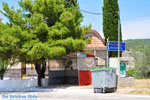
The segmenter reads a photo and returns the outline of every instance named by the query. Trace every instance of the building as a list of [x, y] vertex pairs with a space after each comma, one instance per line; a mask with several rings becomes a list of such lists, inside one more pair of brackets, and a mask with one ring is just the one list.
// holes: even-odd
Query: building
[[97, 65], [100, 66], [105, 66], [106, 64], [107, 53], [107, 49], [105, 45], [105, 42], [100, 35], [96, 30], [90, 30], [88, 35], [87, 33], [85, 36], [86, 37], [91, 37], [92, 38], [91, 43], [86, 45], [85, 50], [90, 50], [91, 52], [91, 54], [95, 55], [97, 60]]
[[[84, 53], [75, 53], [68, 55], [65, 56], [58, 59], [50, 60], [49, 62], [49, 66], [51, 67], [47, 68], [45, 75], [49, 75], [52, 84], [55, 83], [61, 83], [65, 80], [63, 79], [67, 79], [68, 83], [70, 82], [73, 83], [77, 83], [79, 79], [80, 80], [84, 80], [84, 77], [80, 77], [84, 75], [89, 77], [86, 78], [90, 78], [91, 77], [90, 68], [98, 66], [105, 66], [106, 64], [106, 49], [105, 42], [101, 37], [99, 33], [95, 30], [90, 30], [88, 35], [87, 33], [85, 36], [86, 37], [91, 37], [92, 39], [90, 43], [86, 45], [85, 50], [88, 50], [92, 52], [90, 54]], [[30, 64], [26, 64], [18, 63], [5, 73], [5, 77], [7, 77], [10, 79], [22, 78], [25, 76], [29, 77], [33, 77], [37, 76], [37, 74], [35, 70], [34, 65]], [[85, 83], [82, 81], [80, 81], [81, 86], [82, 85], [87, 83], [86, 81]], [[80, 76], [78, 80], [78, 75]], [[89, 85], [91, 82], [88, 82]], [[92, 57], [89, 56], [93, 55], [92, 56]], [[95, 59], [96, 57], [96, 61]], [[78, 55], [79, 54], [81, 55]], [[88, 56], [85, 56], [86, 55]], [[83, 75], [80, 75], [81, 74]]]

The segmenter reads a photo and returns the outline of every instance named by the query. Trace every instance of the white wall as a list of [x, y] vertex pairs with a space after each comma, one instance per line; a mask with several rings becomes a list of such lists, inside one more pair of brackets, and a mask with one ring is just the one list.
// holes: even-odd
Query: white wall
[[117, 68], [116, 73], [118, 76], [120, 72], [119, 69], [118, 71], [119, 65], [118, 58], [109, 58], [109, 66], [115, 68]]
[[109, 58], [109, 66], [114, 68], [118, 68], [118, 63], [119, 65], [118, 61], [118, 58]]
[[[134, 58], [132, 57], [122, 57], [121, 56], [120, 61], [126, 62], [126, 70], [128, 70], [130, 68], [134, 68]], [[117, 74], [119, 73], [119, 69], [118, 71], [119, 66], [117, 65], [119, 65], [118, 58], [109, 58], [109, 65], [110, 67], [117, 68]]]
[[33, 87], [37, 86], [37, 79], [31, 78], [33, 79], [23, 79], [9, 80], [0, 80], [0, 88], [5, 89], [19, 88], [22, 88]]

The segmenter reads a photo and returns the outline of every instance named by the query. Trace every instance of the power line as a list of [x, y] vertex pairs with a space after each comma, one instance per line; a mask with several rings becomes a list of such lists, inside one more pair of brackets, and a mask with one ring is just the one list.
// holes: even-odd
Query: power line
[[78, 9], [83, 12], [90, 14], [98, 15], [109, 14], [118, 14], [118, 11], [105, 13], [99, 13], [87, 11], [76, 7], [74, 5], [70, 4], [71, 3], [65, 0], [65, 2], [71, 6], [76, 8], [77, 9]]
[[109, 14], [107, 15], [112, 14], [117, 14], [118, 12], [119, 11], [113, 12], [103, 13], [99, 13], [87, 11], [86, 10], [78, 9], [81, 10], [83, 12], [90, 14], [98, 15]]
[[81, 10], [83, 12], [90, 14], [99, 15], [103, 15], [103, 13], [99, 13], [87, 11], [86, 10], [78, 9]]

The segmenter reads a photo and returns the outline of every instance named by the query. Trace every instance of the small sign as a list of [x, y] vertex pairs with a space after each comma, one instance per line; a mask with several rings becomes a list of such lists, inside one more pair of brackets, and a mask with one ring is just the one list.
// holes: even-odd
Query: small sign
[[77, 57], [86, 57], [86, 53], [79, 53], [78, 52]]
[[[107, 44], [107, 50], [110, 51], [118, 51], [118, 42], [108, 41]], [[126, 47], [125, 42], [120, 42], [120, 51], [125, 51]]]

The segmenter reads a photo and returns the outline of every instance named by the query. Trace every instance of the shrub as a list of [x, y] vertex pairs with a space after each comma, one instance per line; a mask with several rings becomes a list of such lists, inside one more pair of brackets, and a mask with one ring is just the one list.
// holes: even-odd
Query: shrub
[[128, 75], [132, 77], [135, 77], [136, 71], [135, 69], [129, 69], [128, 71]]

